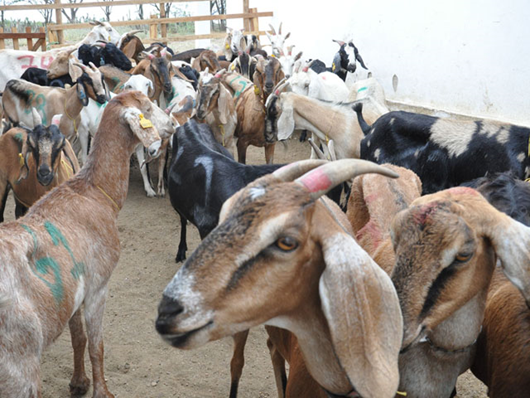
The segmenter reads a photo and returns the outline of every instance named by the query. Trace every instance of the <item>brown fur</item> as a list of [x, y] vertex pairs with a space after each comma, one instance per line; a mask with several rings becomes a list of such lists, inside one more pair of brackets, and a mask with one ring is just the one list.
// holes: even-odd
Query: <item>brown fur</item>
[[[85, 165], [78, 174], [46, 195], [31, 208], [26, 216], [16, 221], [0, 225], [0, 251], [1, 273], [0, 296], [8, 300], [8, 304], [0, 310], [0, 342], [2, 357], [0, 364], [0, 395], [7, 398], [40, 396], [39, 364], [42, 351], [55, 340], [69, 322], [74, 350], [74, 374], [70, 384], [72, 393], [85, 394], [90, 383], [84, 371], [83, 358], [87, 338], [82, 329], [79, 307], [83, 304], [88, 335], [89, 351], [93, 371], [94, 398], [112, 398], [104, 380], [102, 323], [108, 280], [119, 259], [120, 245], [116, 221], [119, 210], [123, 205], [127, 193], [130, 155], [141, 138], [145, 146], [160, 138], [155, 129], [139, 130], [138, 119], [129, 117], [134, 115], [133, 108], [149, 117], [151, 104], [146, 97], [137, 92], [123, 93], [110, 101], [93, 142], [93, 149]], [[51, 288], [58, 285], [63, 286], [59, 291]]]
[[166, 105], [163, 100], [165, 94], [164, 89], [164, 82], [162, 79], [162, 75], [160, 72], [159, 65], [163, 64], [168, 68], [169, 82], [171, 82], [171, 78], [175, 75], [175, 71], [171, 63], [171, 54], [167, 53], [166, 55], [160, 55], [150, 59], [149, 58], [141, 60], [131, 71], [132, 75], [142, 74], [153, 82], [154, 88], [153, 94], [149, 98], [153, 101], [157, 101], [158, 105], [164, 109]]
[[[69, 142], [66, 140], [61, 153], [50, 167], [55, 175], [52, 181], [48, 186], [44, 186], [38, 183], [36, 175], [37, 170], [33, 156], [27, 156], [28, 166], [27, 178], [19, 180], [22, 171], [19, 154], [22, 153], [22, 144], [27, 138], [27, 130], [20, 128], [13, 128], [0, 137], [0, 200], [7, 195], [8, 190], [12, 189], [18, 203], [19, 202], [25, 207], [30, 207], [41, 197], [46, 193], [70, 178], [79, 171], [79, 164]], [[3, 208], [5, 204], [0, 204], [2, 208], [0, 215], [0, 222], [3, 222]], [[22, 142], [15, 138], [15, 136], [21, 137]], [[26, 158], [23, 153], [22, 158]]]
[[209, 73], [214, 73], [220, 70], [221, 68], [219, 61], [214, 51], [209, 50], [205, 50], [194, 60], [191, 67], [199, 72], [206, 70], [208, 68]]
[[121, 43], [120, 50], [129, 58], [134, 60], [138, 64], [141, 60], [140, 53], [145, 50], [145, 48], [140, 38], [134, 35], [127, 34], [125, 38]]

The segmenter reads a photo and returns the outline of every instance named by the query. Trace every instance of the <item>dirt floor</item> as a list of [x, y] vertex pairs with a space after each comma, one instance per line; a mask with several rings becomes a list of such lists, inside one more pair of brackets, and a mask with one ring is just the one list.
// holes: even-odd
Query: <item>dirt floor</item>
[[[179, 219], [171, 206], [168, 198], [146, 198], [138, 169], [134, 163], [131, 174], [128, 198], [119, 216], [119, 229], [122, 248], [121, 259], [111, 279], [104, 322], [105, 346], [105, 368], [109, 389], [117, 397], [151, 397], [155, 398], [176, 397], [228, 397], [230, 382], [229, 365], [233, 341], [229, 338], [215, 342], [193, 351], [182, 351], [172, 348], [160, 339], [154, 327], [158, 304], [163, 290], [180, 266], [174, 262], [179, 236]], [[277, 397], [264, 327], [252, 329], [246, 348], [246, 363], [240, 385], [240, 398]], [[45, 353], [42, 362], [42, 380], [43, 398], [68, 397], [73, 362], [68, 329]], [[309, 145], [292, 140], [286, 145], [277, 145], [275, 162], [282, 163], [309, 157]], [[469, 373], [460, 378], [457, 397], [486, 397], [485, 387]], [[248, 159], [250, 163], [260, 164], [264, 163], [263, 149], [250, 147]], [[191, 226], [188, 230], [188, 255], [200, 242], [197, 230]], [[14, 205], [11, 197], [6, 210], [7, 221], [14, 218]], [[86, 369], [90, 370], [89, 358]]]

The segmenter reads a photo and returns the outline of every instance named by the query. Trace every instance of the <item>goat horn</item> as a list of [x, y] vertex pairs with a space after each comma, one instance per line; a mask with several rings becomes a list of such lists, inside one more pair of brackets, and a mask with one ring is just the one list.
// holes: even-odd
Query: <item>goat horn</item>
[[33, 107], [32, 108], [32, 114], [34, 127], [39, 126], [37, 125], [42, 125], [42, 119], [40, 115], [37, 110]]
[[127, 36], [131, 36], [137, 33], [144, 32], [144, 30], [134, 30], [126, 33]]
[[272, 173], [274, 177], [284, 182], [291, 182], [310, 171], [320, 166], [324, 165], [328, 161], [317, 159], [310, 159], [306, 160], [295, 162], [284, 166]]
[[83, 64], [78, 62], [73, 62], [73, 65], [77, 66], [83, 70], [84, 72], [86, 69], [86, 65]]
[[324, 154], [311, 138], [308, 139], [308, 140], [311, 146], [319, 159], [326, 160]]
[[282, 29], [282, 22], [281, 22], [279, 27], [279, 31], [278, 34], [281, 35], [282, 31], [281, 33]]
[[341, 46], [345, 45], [346, 43], [343, 41], [332, 39], [332, 41], [333, 41], [340, 45]]
[[308, 172], [294, 181], [306, 188], [310, 192], [312, 200], [316, 200], [333, 188], [345, 181], [353, 178], [359, 175], [369, 173], [375, 173], [394, 178], [399, 178], [398, 174], [391, 170], [372, 162], [358, 159], [342, 159], [335, 162], [330, 162]]
[[271, 25], [273, 24], [269, 24], [270, 27], [273, 34], [273, 35], [277, 35], [276, 34], [275, 28]]
[[334, 146], [334, 141], [332, 140], [330, 140], [328, 144], [328, 149], [330, 153], [331, 159], [332, 161], [336, 161], [337, 159], [337, 158]]

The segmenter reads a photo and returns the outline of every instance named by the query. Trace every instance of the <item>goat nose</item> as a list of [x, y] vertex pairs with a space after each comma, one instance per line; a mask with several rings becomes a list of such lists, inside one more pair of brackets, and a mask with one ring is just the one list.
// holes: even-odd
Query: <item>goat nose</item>
[[43, 167], [39, 168], [39, 174], [44, 177], [48, 176], [51, 172], [51, 170], [47, 167]]
[[184, 309], [177, 300], [164, 295], [163, 296], [158, 309], [158, 315], [155, 326], [159, 334], [171, 334], [171, 326], [175, 317], [182, 313]]

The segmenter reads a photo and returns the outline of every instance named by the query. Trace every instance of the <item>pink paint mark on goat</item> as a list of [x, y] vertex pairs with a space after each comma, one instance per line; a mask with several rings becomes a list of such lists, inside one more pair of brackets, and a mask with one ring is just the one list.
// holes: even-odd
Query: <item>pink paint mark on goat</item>
[[375, 201], [379, 198], [379, 195], [374, 193], [375, 194], [371, 194], [364, 197], [364, 201], [368, 204], [369, 204]]
[[413, 217], [415, 222], [420, 225], [424, 225], [429, 218], [436, 213], [436, 212], [440, 206], [440, 202], [432, 202], [422, 206], [414, 212]]
[[356, 239], [359, 240], [364, 239], [365, 237], [369, 239], [372, 245], [372, 249], [375, 250], [381, 243], [383, 239], [383, 235], [379, 227], [375, 222], [376, 221], [371, 220], [362, 228], [358, 231], [356, 235]]
[[18, 60], [28, 59], [28, 64], [21, 65], [22, 70], [23, 69], [27, 69], [31, 67], [37, 67], [33, 64], [34, 56], [30, 55], [24, 55], [22, 56], [17, 57], [17, 61]]
[[323, 171], [319, 169], [315, 169], [304, 176], [299, 181], [311, 192], [317, 192], [329, 189], [333, 183], [328, 176]]
[[448, 192], [454, 195], [471, 195], [475, 196], [479, 195], [478, 191], [475, 190], [475, 189], [467, 187], [456, 187], [448, 189]]

